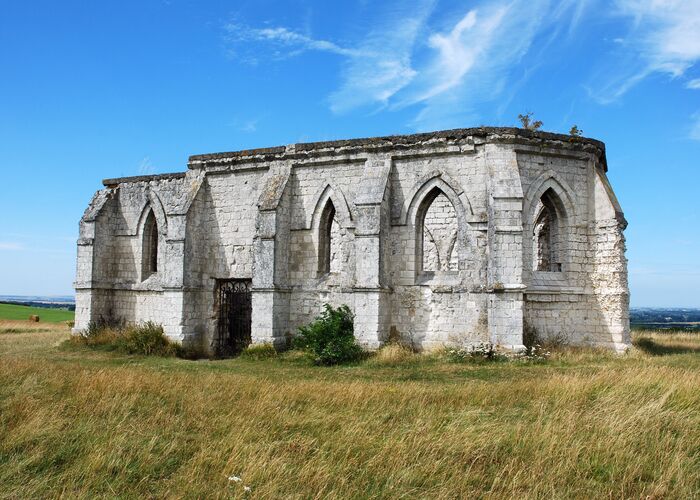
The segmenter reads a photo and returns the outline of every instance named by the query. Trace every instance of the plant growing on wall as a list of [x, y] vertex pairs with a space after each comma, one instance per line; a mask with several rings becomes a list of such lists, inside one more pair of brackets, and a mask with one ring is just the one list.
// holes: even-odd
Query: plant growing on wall
[[574, 142], [581, 138], [583, 133], [583, 130], [579, 129], [577, 125], [573, 125], [570, 130], [569, 132], [570, 138], [570, 142]]
[[528, 113], [518, 115], [518, 119], [524, 129], [528, 130], [537, 131], [543, 126], [543, 122], [539, 120], [533, 120], [533, 112], [526, 112]]

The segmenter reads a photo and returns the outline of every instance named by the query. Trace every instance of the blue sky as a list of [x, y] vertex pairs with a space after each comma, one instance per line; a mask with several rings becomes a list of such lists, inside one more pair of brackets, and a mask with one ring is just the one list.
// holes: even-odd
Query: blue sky
[[607, 144], [610, 177], [630, 224], [627, 233], [632, 306], [700, 306], [700, 0], [638, 0], [368, 1], [146, 1], [94, 2], [65, 0], [13, 2], [4, 0], [0, 7], [0, 294], [72, 294], [78, 220], [102, 178], [185, 170], [188, 155], [291, 143], [485, 125], [515, 125], [517, 114], [532, 110], [548, 131], [565, 132], [574, 124]]

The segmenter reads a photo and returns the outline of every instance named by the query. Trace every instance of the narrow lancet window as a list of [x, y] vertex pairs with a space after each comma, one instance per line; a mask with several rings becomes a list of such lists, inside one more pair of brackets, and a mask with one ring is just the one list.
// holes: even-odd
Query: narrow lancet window
[[318, 271], [319, 275], [325, 274], [338, 271], [340, 243], [339, 232], [339, 227], [335, 217], [336, 211], [332, 202], [329, 198], [320, 217], [319, 230], [319, 242]]
[[144, 225], [142, 243], [142, 274], [144, 279], [153, 274], [158, 272], [158, 253], [159, 235], [157, 223], [152, 209], [147, 216]]

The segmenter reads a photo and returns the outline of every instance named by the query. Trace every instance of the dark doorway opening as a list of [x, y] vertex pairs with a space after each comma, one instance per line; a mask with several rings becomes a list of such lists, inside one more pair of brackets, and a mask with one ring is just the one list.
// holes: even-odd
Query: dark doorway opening
[[231, 356], [239, 353], [251, 343], [251, 327], [252, 317], [251, 280], [218, 280], [218, 305], [219, 309], [218, 334], [216, 349], [216, 354], [220, 356]]

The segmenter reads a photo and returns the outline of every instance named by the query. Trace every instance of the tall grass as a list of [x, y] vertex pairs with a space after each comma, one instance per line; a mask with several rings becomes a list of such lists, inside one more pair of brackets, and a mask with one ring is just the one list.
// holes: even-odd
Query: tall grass
[[37, 322], [33, 322], [25, 320], [0, 320], [0, 334], [50, 332], [54, 332], [63, 327], [63, 332], [68, 332], [70, 328], [67, 323], [60, 324], [48, 324]]
[[[314, 367], [290, 354], [263, 360], [186, 361], [173, 358], [131, 357], [109, 352], [60, 350], [56, 347], [66, 336], [63, 330], [0, 336], [0, 497], [118, 497], [401, 498], [605, 497], [695, 498], [700, 490], [700, 388], [700, 336], [687, 338], [686, 351], [652, 355], [639, 347], [626, 357], [582, 349], [562, 351], [543, 364], [457, 364], [395, 348], [357, 365], [342, 367]], [[653, 344], [663, 347], [666, 337], [651, 337]], [[233, 475], [242, 478], [240, 483], [227, 479]]]
[[700, 337], [700, 331], [693, 332], [687, 331], [676, 331], [672, 332], [640, 330], [636, 334], [634, 338], [634, 346], [638, 349], [648, 354], [655, 355], [660, 355], [680, 353], [695, 353], [700, 354], [700, 344], [698, 340]]
[[130, 325], [90, 323], [86, 331], [72, 337], [68, 343], [77, 346], [84, 346], [122, 352], [126, 354], [136, 354], [150, 356], [175, 356], [178, 352], [178, 345], [171, 343], [164, 333], [162, 326], [151, 322], [146, 322], [141, 324]]

